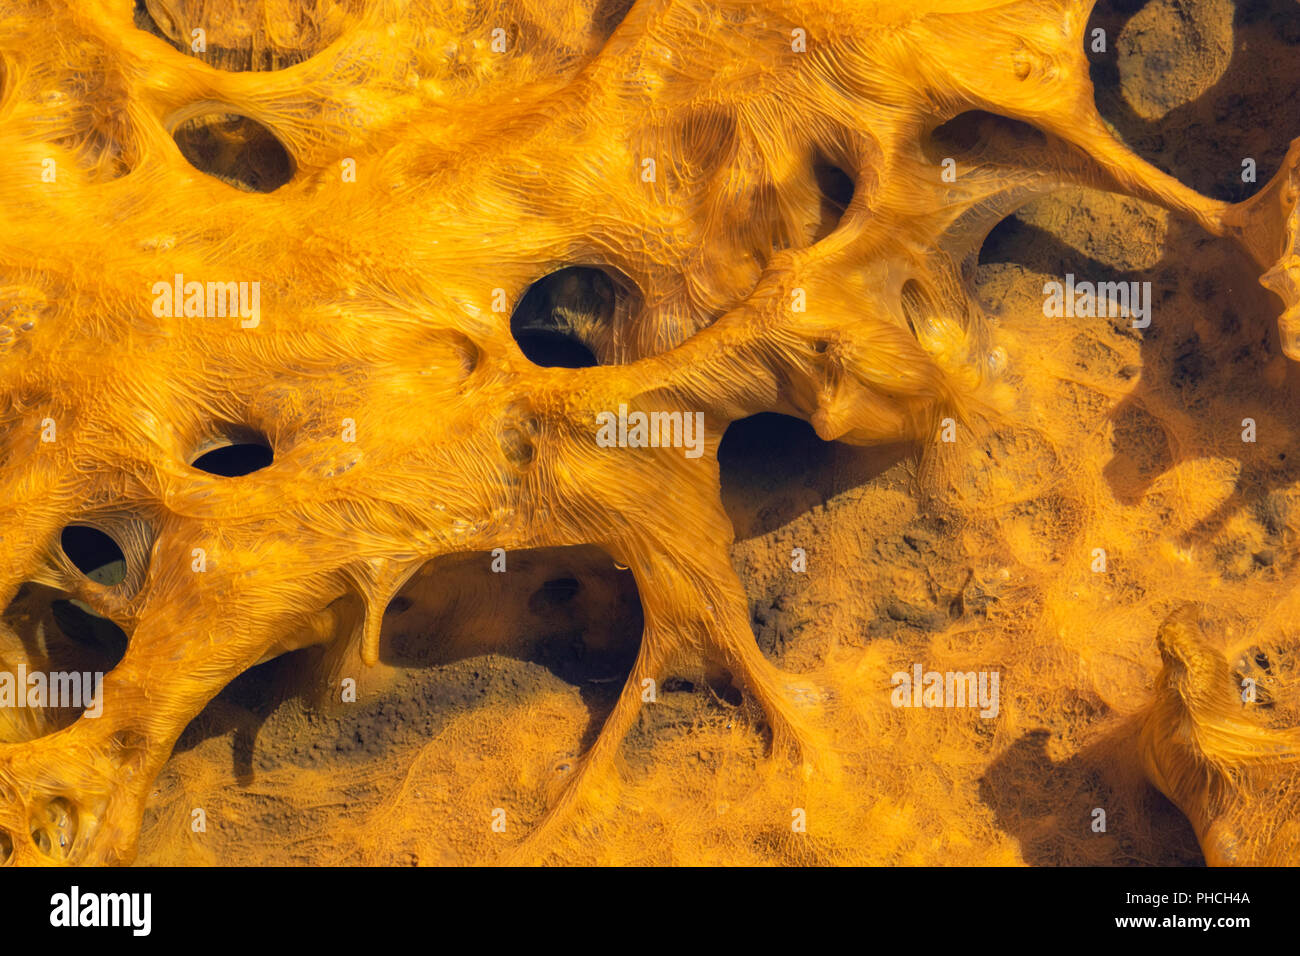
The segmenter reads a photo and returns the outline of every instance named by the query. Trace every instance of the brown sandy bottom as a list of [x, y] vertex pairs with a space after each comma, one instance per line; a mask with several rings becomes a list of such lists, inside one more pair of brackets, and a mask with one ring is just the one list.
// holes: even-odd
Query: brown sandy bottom
[[[766, 732], [726, 673], [681, 673], [664, 683], [622, 749], [621, 766], [555, 847], [552, 859], [571, 863], [1200, 864], [1203, 859], [1189, 823], [1142, 778], [1134, 718], [1149, 701], [1159, 664], [1155, 627], [1181, 601], [1201, 602], [1205, 629], [1241, 676], [1259, 680], [1261, 722], [1280, 728], [1300, 724], [1300, 597], [1295, 542], [1300, 523], [1299, 372], [1282, 358], [1273, 321], [1277, 306], [1242, 253], [1151, 206], [1082, 189], [1025, 206], [986, 242], [974, 283], [996, 326], [1017, 398], [1011, 413], [979, 445], [963, 448], [935, 496], [921, 494], [914, 448], [859, 449], [820, 442], [803, 422], [765, 415], [733, 425], [721, 452], [724, 500], [737, 532], [731, 560], [747, 587], [756, 640], [773, 663], [802, 678], [835, 747], [816, 766], [797, 767], [765, 757]], [[632, 576], [594, 548], [511, 554], [506, 575], [491, 574], [486, 553], [431, 565], [388, 609], [379, 666], [368, 669], [309, 650], [281, 657], [240, 677], [190, 726], [157, 782], [144, 821], [138, 864], [470, 864], [496, 861], [534, 826], [611, 707], [636, 650], [641, 618]], [[1259, 185], [1274, 174], [1295, 128], [1300, 14], [1294, 2], [1157, 2], [1099, 5], [1090, 24], [1107, 30], [1108, 54], [1091, 54], [1100, 109], [1132, 148], [1197, 190], [1237, 201], [1259, 188], [1240, 180], [1242, 158], [1257, 160]], [[1070, 272], [1087, 279], [1151, 282], [1152, 326], [1138, 332], [1123, 318], [1044, 318], [1042, 284]], [[1000, 714], [891, 706], [891, 674], [924, 670], [1000, 672]], [[357, 702], [340, 701], [339, 676], [357, 679]], [[791, 571], [793, 548], [807, 550], [807, 573]], [[1242, 442], [1244, 418], [1256, 421], [1257, 441]], [[806, 834], [791, 830], [794, 810], [806, 813]], [[1106, 810], [1106, 831], [1093, 831], [1096, 808]]]

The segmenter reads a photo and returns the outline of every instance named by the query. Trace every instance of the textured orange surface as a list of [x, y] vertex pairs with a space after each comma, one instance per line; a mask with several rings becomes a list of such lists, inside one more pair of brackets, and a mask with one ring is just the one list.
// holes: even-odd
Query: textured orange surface
[[[0, 853], [18, 864], [160, 862], [1186, 862], [1194, 853], [1147, 780], [1184, 812], [1209, 863], [1294, 863], [1297, 849], [1295, 477], [1248, 483], [1292, 451], [1300, 332], [1299, 143], [1252, 198], [1236, 205], [1201, 195], [1125, 147], [1096, 111], [1086, 55], [1090, 2], [737, 3], [292, 4], [0, 0], [0, 517], [0, 669], [56, 669], [51, 595], [75, 599], [129, 635], [127, 651], [105, 677], [103, 715], [72, 720], [37, 712], [0, 715]], [[294, 651], [297, 698], [310, 703], [285, 739], [312, 740], [314, 719], [347, 733], [345, 681], [412, 721], [401, 647], [422, 636], [464, 687], [521, 654], [511, 615], [525, 613], [554, 560], [578, 570], [590, 653], [611, 655], [639, 603], [635, 656], [591, 728], [579, 688], [549, 678], [446, 705], [430, 738], [352, 758], [232, 769], [211, 732], [172, 749], [214, 698], [250, 667]], [[1196, 326], [1219, 379], [1198, 404], [1130, 370], [1167, 366], [1172, 342], [1104, 322], [1045, 322], [1038, 280], [1000, 276], [1000, 319], [973, 292], [980, 249], [997, 222], [1031, 202], [1058, 236], [1092, 242], [1106, 225], [1072, 228], [1070, 204], [1127, 223], [1116, 242], [1125, 257], [1220, 238], [1207, 254], [1240, 316], [1234, 333], [1191, 314], [1204, 296], [1180, 287], [1153, 331]], [[770, 411], [806, 420], [837, 455], [827, 491], [761, 510], [758, 487], [724, 501], [717, 447], [730, 422]], [[563, 319], [599, 363], [581, 370], [535, 366], [512, 338], [510, 318], [535, 281], [572, 265], [604, 269], [618, 304]], [[998, 715], [891, 704], [892, 675], [922, 670], [1000, 673]], [[702, 415], [703, 449], [601, 447], [597, 423], [620, 408]], [[109, 533], [126, 557], [120, 584], [92, 581], [59, 545], [70, 523]], [[786, 653], [759, 650], [754, 589], [785, 593], [802, 615]], [[206, 449], [253, 438], [271, 447], [273, 463], [239, 478], [194, 469]], [[255, 310], [214, 315], [183, 283], [259, 283]], [[1236, 665], [1268, 643], [1267, 710], [1242, 703]], [[1244, 540], [1272, 549], [1268, 575], [1241, 572], [1231, 549]], [[416, 603], [424, 624], [384, 625], [393, 598]], [[894, 632], [863, 628], [887, 604]], [[206, 24], [205, 52], [192, 56], [190, 27]], [[1242, 418], [1258, 422], [1258, 440], [1240, 441]], [[489, 571], [494, 548], [514, 567]]]

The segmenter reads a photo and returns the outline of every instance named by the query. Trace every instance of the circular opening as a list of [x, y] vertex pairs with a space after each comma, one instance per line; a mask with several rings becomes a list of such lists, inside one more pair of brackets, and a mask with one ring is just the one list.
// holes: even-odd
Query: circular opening
[[245, 441], [229, 443], [212, 449], [199, 456], [190, 465], [196, 469], [211, 474], [224, 477], [237, 477], [249, 474], [269, 466], [273, 460], [273, 450], [264, 442]]
[[175, 129], [173, 136], [182, 154], [197, 169], [245, 191], [269, 193], [288, 182], [293, 176], [293, 163], [282, 143], [263, 125], [247, 117], [236, 114], [204, 114], [185, 121]]
[[62, 549], [69, 559], [81, 572], [99, 583], [111, 586], [120, 583], [126, 576], [126, 560], [122, 549], [109, 535], [95, 528], [82, 525], [69, 525], [63, 529], [60, 539]]
[[598, 364], [597, 356], [612, 347], [616, 319], [630, 312], [631, 298], [626, 287], [599, 267], [575, 266], [561, 269], [538, 280], [524, 294], [511, 316], [511, 333], [520, 349], [531, 362], [542, 367], [582, 368]]

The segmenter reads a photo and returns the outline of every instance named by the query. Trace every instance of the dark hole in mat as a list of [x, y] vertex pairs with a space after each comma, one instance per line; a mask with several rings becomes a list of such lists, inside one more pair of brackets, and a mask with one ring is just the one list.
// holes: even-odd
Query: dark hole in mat
[[286, 184], [293, 176], [293, 163], [282, 143], [264, 126], [249, 118], [235, 114], [205, 114], [186, 121], [175, 130], [173, 136], [182, 154], [195, 168], [245, 191], [269, 193]]
[[264, 444], [249, 442], [241, 442], [222, 446], [211, 450], [200, 456], [192, 463], [192, 467], [210, 474], [225, 477], [236, 477], [246, 475], [269, 466], [273, 460], [273, 451]]

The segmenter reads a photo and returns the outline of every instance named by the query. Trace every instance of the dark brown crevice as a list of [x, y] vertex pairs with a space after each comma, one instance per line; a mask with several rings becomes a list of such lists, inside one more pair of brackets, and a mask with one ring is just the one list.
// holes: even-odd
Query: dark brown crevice
[[814, 243], [833, 232], [838, 226], [855, 193], [854, 179], [843, 169], [820, 152], [814, 156], [812, 171], [820, 196], [819, 220], [813, 238]]
[[937, 315], [938, 308], [917, 280], [909, 279], [904, 282], [901, 292], [901, 306], [910, 331], [914, 337], [918, 337], [918, 329], [926, 327], [933, 316]]
[[635, 0], [598, 0], [593, 12], [592, 23], [593, 30], [604, 39], [608, 39], [622, 22], [634, 4]]
[[[261, 28], [235, 34], [227, 25], [239, 22], [240, 0], [211, 5], [216, 15], [203, 16], [193, 22], [180, 22], [171, 11], [175, 8], [196, 7], [200, 13], [207, 13], [207, 8], [198, 4], [135, 0], [133, 11], [134, 26], [165, 41], [179, 51], [218, 69], [234, 72], [268, 72], [287, 68], [307, 60], [333, 42], [360, 15], [363, 0], [335, 0], [327, 31], [319, 21], [313, 4], [294, 4], [298, 17], [289, 34], [297, 39], [292, 47], [281, 46], [274, 41], [264, 23], [265, 16], [253, 18]], [[204, 50], [194, 50], [194, 28], [204, 29]], [[254, 5], [243, 2], [245, 9]]]

